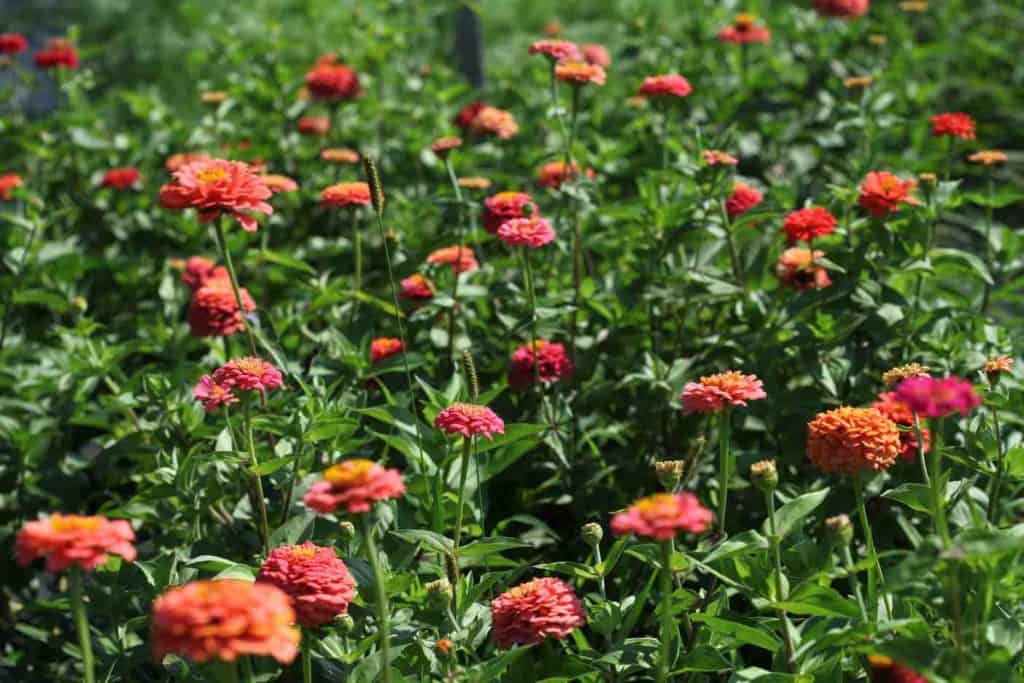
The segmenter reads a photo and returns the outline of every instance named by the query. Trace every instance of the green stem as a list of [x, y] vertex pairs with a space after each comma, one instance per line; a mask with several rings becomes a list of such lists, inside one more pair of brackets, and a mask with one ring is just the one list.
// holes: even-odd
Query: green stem
[[259, 516], [259, 529], [263, 547], [264, 555], [269, 555], [270, 550], [269, 533], [269, 524], [262, 479], [257, 469], [259, 464], [255, 449], [251, 409], [251, 399], [247, 396], [243, 401], [243, 418], [251, 467], [253, 468], [251, 475], [256, 494]]
[[732, 223], [725, 205], [725, 201], [720, 202], [721, 218], [725, 233], [734, 277], [738, 285], [744, 286], [744, 281], [739, 254], [732, 228]]
[[526, 247], [522, 247], [522, 257], [524, 265], [524, 271], [529, 307], [530, 307], [529, 318], [531, 341], [530, 339], [533, 361], [534, 391], [539, 396], [541, 392], [541, 386], [538, 351], [536, 345], [539, 339], [537, 331], [536, 295], [530, 255]]
[[[33, 220], [28, 239], [20, 258], [16, 273], [16, 283], [20, 283], [24, 281], [25, 275], [25, 267], [27, 262], [40, 225], [41, 221], [37, 220]], [[13, 301], [15, 290], [13, 285], [5, 291], [4, 300], [4, 308], [2, 316], [0, 319], [0, 350], [2, 350], [8, 330], [9, 315], [13, 307]], [[20, 214], [24, 215], [23, 208]]]
[[924, 445], [923, 432], [920, 423], [919, 415], [915, 412], [913, 415], [915, 433], [917, 441], [917, 456], [922, 472], [922, 478], [925, 485], [930, 487], [930, 476], [928, 471], [926, 455], [924, 449]]
[[312, 634], [307, 630], [303, 628], [302, 633], [301, 654], [303, 683], [312, 683]]
[[465, 490], [473, 441], [472, 438], [463, 437], [463, 450], [460, 463], [460, 476], [456, 520], [456, 524], [454, 534], [454, 546], [457, 553], [460, 544], [462, 531], [463, 517], [463, 510], [465, 498]]
[[934, 532], [939, 535], [944, 547], [948, 547], [951, 540], [946, 518], [944, 499], [945, 495], [945, 480], [942, 470], [942, 450], [939, 442], [941, 438], [941, 421], [935, 420], [932, 431], [932, 440], [930, 456], [931, 464], [930, 487], [933, 523]]
[[[458, 293], [460, 281], [460, 273], [453, 270], [452, 294], [451, 292], [452, 306], [448, 318], [448, 359], [454, 369], [455, 363], [455, 343], [456, 323], [459, 305]], [[457, 244], [460, 250], [463, 248], [464, 234], [464, 210], [462, 194], [450, 158], [450, 151], [444, 158], [446, 170], [455, 195], [457, 206]], [[456, 261], [461, 263], [461, 250]]]
[[656, 681], [662, 683], [668, 681], [671, 668], [671, 642], [674, 637], [673, 632], [675, 628], [672, 616], [672, 596], [673, 592], [671, 562], [672, 556], [672, 541], [663, 541], [660, 543], [662, 564], [661, 577], [662, 607], [660, 617], [660, 653]]
[[[603, 570], [599, 574], [599, 591], [603, 600], [607, 600], [605, 576]], [[601, 565], [603, 561], [600, 546], [600, 542], [593, 547], [595, 564], [595, 570], [597, 570], [599, 565]]]
[[863, 483], [859, 476], [854, 476], [854, 483], [858, 514], [864, 535], [868, 555], [871, 566], [868, 571], [868, 602], [871, 607], [871, 620], [876, 621], [878, 610], [878, 585], [884, 582], [883, 576], [874, 541], [872, 529], [867, 516], [863, 487]]
[[214, 666], [217, 680], [221, 683], [238, 683], [238, 676], [237, 665], [233, 662], [217, 661]]
[[358, 296], [362, 289], [363, 275], [363, 251], [361, 229], [359, 222], [359, 216], [358, 209], [352, 211], [352, 226], [355, 270], [353, 286], [354, 296], [350, 319], [350, 327], [354, 324], [359, 306], [359, 300]]
[[[985, 208], [985, 246], [986, 264], [994, 279], [997, 265], [994, 261], [994, 255], [991, 243], [991, 235], [993, 227], [994, 178], [991, 172], [988, 174], [987, 189], [987, 204]], [[992, 286], [986, 282], [982, 301], [981, 312], [985, 314], [989, 306], [992, 290]]]
[[[215, 221], [215, 233], [217, 242], [227, 269], [240, 316], [245, 320], [246, 314], [242, 302], [238, 281], [230, 252], [227, 245], [226, 237], [223, 226], [223, 217], [219, 216]], [[251, 355], [256, 356], [256, 346], [254, 334], [248, 321], [245, 321], [245, 328], [248, 338]]]
[[998, 411], [994, 407], [992, 410], [994, 434], [996, 441], [997, 449], [996, 472], [991, 485], [992, 489], [989, 498], [988, 518], [993, 525], [998, 527], [1000, 519], [999, 510], [999, 502], [1002, 482], [1005, 472], [1005, 454], [1001, 434], [1001, 429]]
[[730, 421], [730, 412], [728, 408], [724, 408], [720, 413], [719, 424], [719, 481], [718, 532], [720, 539], [724, 539], [726, 532], [728, 489], [731, 478]]
[[945, 173], [945, 179], [947, 182], [951, 179], [954, 151], [954, 138], [951, 136], [947, 136], [946, 162]]
[[241, 671], [241, 677], [244, 683], [255, 683], [255, 673], [252, 661], [252, 657], [242, 656], [239, 660], [239, 664]]
[[368, 558], [373, 572], [376, 590], [375, 594], [377, 606], [378, 632], [380, 648], [383, 660], [382, 669], [384, 683], [391, 683], [392, 679], [390, 658], [390, 621], [385, 579], [373, 535], [372, 523], [369, 514], [364, 513], [359, 516], [362, 527]]
[[92, 647], [87, 613], [83, 595], [83, 576], [81, 567], [77, 564], [73, 564], [69, 576], [69, 586], [71, 597], [73, 616], [78, 635], [82, 658], [83, 674], [83, 683], [94, 683], [95, 679], [94, 670], [94, 657]]
[[[770, 539], [772, 550], [775, 574], [775, 602], [786, 600], [783, 583], [783, 571], [781, 557], [781, 540], [777, 534], [775, 501], [773, 492], [766, 490], [765, 495], [769, 521]], [[794, 673], [794, 648], [789, 630], [787, 614], [782, 608], [776, 610], [779, 621], [785, 647], [787, 672]]]
[[[578, 207], [570, 196], [568, 201], [573, 212], [574, 227], [573, 244], [573, 276], [574, 294], [573, 305], [570, 322], [570, 357], [575, 367], [576, 364], [576, 339], [578, 327], [578, 314], [581, 297], [582, 273], [582, 256], [581, 233]], [[579, 105], [581, 94], [581, 86], [573, 86], [569, 129], [564, 161], [565, 170], [567, 175], [572, 167], [573, 159], [573, 149], [577, 126]], [[568, 179], [564, 182], [573, 182]]]
[[848, 544], [843, 546], [842, 555], [847, 574], [854, 593], [864, 622], [868, 622], [869, 620], [862, 593], [860, 584], [852, 557], [850, 549]]

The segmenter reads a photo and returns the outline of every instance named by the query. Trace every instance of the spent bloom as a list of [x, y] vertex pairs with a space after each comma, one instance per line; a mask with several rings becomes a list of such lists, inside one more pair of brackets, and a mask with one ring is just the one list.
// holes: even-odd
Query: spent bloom
[[327, 134], [331, 127], [330, 119], [326, 117], [302, 117], [298, 120], [297, 127], [300, 134], [310, 136], [323, 136]]
[[916, 205], [920, 202], [909, 194], [917, 184], [913, 179], [904, 181], [888, 171], [868, 172], [860, 188], [859, 205], [870, 215], [877, 218], [881, 218], [899, 209], [902, 204]]
[[534, 365], [537, 364], [537, 373], [541, 383], [548, 384], [570, 378], [575, 370], [563, 344], [550, 342], [538, 339], [532, 343], [525, 344], [516, 349], [511, 356], [508, 377], [510, 386], [515, 389], [522, 389], [532, 384], [535, 378]]
[[730, 219], [734, 219], [744, 214], [759, 204], [763, 202], [763, 194], [757, 189], [743, 183], [737, 182], [730, 197], [725, 200], [725, 206]]
[[[914, 418], [913, 413], [907, 405], [897, 399], [895, 392], [883, 392], [878, 395], [878, 400], [871, 406], [894, 422], [900, 428], [899, 433], [901, 447], [900, 455], [904, 460], [913, 461], [917, 460], [918, 441], [914, 424]], [[922, 426], [921, 430], [922, 436], [923, 451], [928, 452], [930, 448], [930, 431]]]
[[300, 632], [294, 625], [296, 616], [288, 594], [269, 583], [231, 580], [197, 581], [170, 589], [156, 599], [152, 607], [151, 633], [154, 655], [159, 663], [168, 654], [176, 654], [195, 662], [217, 660], [232, 662], [245, 655], [270, 656], [282, 664], [292, 663], [298, 652]]
[[317, 546], [309, 540], [300, 545], [284, 546], [273, 549], [260, 568], [256, 581], [273, 585], [285, 592], [291, 598], [299, 626], [314, 628], [327, 624], [339, 615], [346, 613], [355, 593], [355, 581], [345, 563], [337, 556], [332, 548]]
[[504, 434], [504, 421], [486, 406], [464, 403], [453, 403], [439, 412], [434, 421], [434, 426], [448, 434], [460, 434], [467, 438], [481, 435], [493, 442], [493, 433]]
[[203, 403], [203, 407], [206, 412], [212, 412], [222, 406], [237, 403], [239, 399], [235, 396], [230, 387], [221, 384], [217, 382], [209, 375], [203, 375], [193, 389], [193, 395], [194, 399]]
[[536, 205], [532, 197], [528, 194], [523, 192], [505, 191], [496, 194], [484, 200], [482, 219], [485, 229], [492, 234], [497, 232], [498, 228], [506, 221], [513, 219], [523, 218], [536, 213]]
[[764, 43], [770, 42], [770, 31], [765, 27], [756, 24], [756, 17], [747, 13], [741, 13], [736, 16], [732, 25], [727, 26], [721, 29], [718, 34], [718, 41], [739, 44]]
[[400, 294], [402, 298], [416, 300], [428, 300], [433, 298], [435, 292], [432, 282], [420, 273], [414, 273], [414, 274], [401, 280], [401, 290]]
[[712, 512], [701, 505], [697, 498], [691, 493], [662, 493], [641, 498], [623, 512], [615, 514], [611, 521], [611, 530], [617, 535], [632, 534], [661, 541], [671, 540], [680, 532], [703, 533], [711, 523], [713, 518]]
[[737, 371], [729, 371], [722, 373], [701, 377], [699, 382], [687, 382], [680, 398], [684, 413], [688, 414], [696, 412], [706, 413], [711, 412], [718, 412], [729, 406], [746, 406], [748, 401], [766, 398], [762, 381], [752, 374], [747, 374]]
[[558, 80], [571, 83], [578, 86], [590, 83], [603, 86], [606, 80], [605, 70], [600, 66], [582, 61], [563, 61], [555, 65], [555, 76]]
[[369, 511], [374, 503], [382, 500], [401, 497], [406, 491], [401, 475], [397, 469], [387, 469], [376, 463], [363, 459], [351, 459], [332, 466], [323, 472], [323, 478], [312, 486], [304, 498], [304, 503], [313, 510], [325, 514], [334, 512], [341, 506], [349, 513], [364, 513]]
[[883, 382], [888, 386], [893, 387], [899, 384], [904, 380], [911, 377], [926, 377], [930, 376], [931, 368], [918, 363], [911, 363], [904, 365], [895, 367], [882, 374]]
[[814, 5], [819, 14], [824, 16], [845, 19], [852, 19], [860, 17], [864, 15], [868, 12], [870, 4], [870, 0], [815, 0]]
[[738, 164], [737, 158], [723, 151], [717, 150], [703, 150], [702, 157], [705, 163], [710, 166], [722, 165], [727, 166], [734, 166]]
[[315, 98], [330, 100], [339, 100], [352, 99], [358, 96], [361, 92], [358, 74], [351, 68], [345, 65], [323, 63], [316, 66], [306, 74], [305, 79], [307, 89]]
[[140, 175], [138, 169], [134, 167], [121, 167], [108, 170], [103, 176], [101, 182], [101, 186], [122, 190], [130, 188], [136, 185], [140, 179]]
[[540, 54], [545, 56], [554, 62], [569, 61], [577, 61], [583, 58], [583, 54], [577, 45], [569, 41], [561, 40], [540, 40], [532, 43], [528, 49], [528, 54], [533, 55]]
[[822, 289], [830, 286], [831, 282], [826, 268], [817, 262], [825, 257], [825, 253], [820, 250], [814, 250], [813, 256], [811, 250], [797, 247], [786, 249], [779, 257], [776, 266], [776, 274], [781, 285], [799, 290]]
[[242, 162], [210, 159], [191, 162], [173, 173], [174, 180], [161, 188], [159, 197], [161, 205], [167, 208], [180, 210], [191, 208], [197, 208], [200, 222], [210, 222], [226, 212], [235, 218], [246, 231], [256, 231], [257, 223], [251, 213], [271, 215], [274, 209], [265, 201], [273, 194], [258, 174], [254, 173], [250, 166]]
[[255, 357], [244, 357], [230, 360], [214, 372], [212, 376], [217, 383], [235, 390], [264, 392], [281, 387], [282, 383], [282, 373], [268, 361]]
[[603, 44], [586, 44], [581, 47], [582, 56], [586, 62], [605, 68], [609, 67], [612, 60], [608, 50]]
[[947, 136], [967, 140], [974, 140], [976, 136], [976, 122], [970, 115], [960, 112], [948, 112], [931, 117], [930, 122], [932, 134], [937, 137]]
[[547, 638], [560, 639], [567, 637], [574, 629], [585, 625], [586, 618], [583, 606], [570, 585], [558, 578], [539, 578], [519, 585], [498, 596], [491, 602], [492, 630], [497, 647], [504, 649], [517, 645], [531, 645], [539, 643]]
[[403, 345], [400, 339], [396, 338], [392, 338], [383, 337], [371, 340], [370, 353], [371, 363], [375, 364], [393, 356], [400, 354], [403, 350]]
[[668, 96], [682, 98], [686, 97], [692, 93], [693, 89], [688, 80], [680, 74], [665, 74], [645, 77], [638, 91], [639, 95], [649, 97], [664, 97]]
[[[538, 183], [544, 187], [557, 188], [566, 182], [575, 179], [580, 173], [580, 166], [574, 162], [571, 162], [567, 165], [563, 160], [549, 162], [542, 165], [538, 172]], [[594, 173], [593, 169], [587, 168], [586, 173], [587, 177], [593, 177]]]
[[988, 166], [1002, 164], [1008, 161], [1008, 155], [1004, 152], [997, 150], [984, 150], [973, 153], [967, 159], [973, 163], [980, 164]]
[[957, 412], [965, 416], [972, 410], [981, 405], [982, 400], [975, 392], [973, 385], [968, 381], [958, 377], [951, 376], [946, 378], [912, 377], [904, 380], [896, 387], [895, 398], [906, 405], [913, 412], [923, 417], [938, 418]]
[[800, 209], [787, 215], [784, 221], [783, 229], [790, 244], [799, 241], [809, 242], [818, 237], [826, 236], [834, 232], [837, 222], [835, 217], [827, 209], [817, 206]]
[[498, 228], [497, 237], [503, 242], [512, 246], [520, 246], [532, 248], [538, 248], [555, 240], [556, 234], [547, 220], [534, 215], [533, 217], [513, 219], [505, 222]]
[[84, 516], [55, 513], [47, 518], [26, 522], [15, 536], [15, 557], [19, 565], [26, 566], [36, 559], [45, 559], [47, 572], [57, 573], [76, 565], [87, 572], [107, 562], [109, 555], [117, 555], [130, 562], [136, 559], [135, 535], [130, 523], [125, 520], [111, 520], [101, 516]]
[[16, 33], [2, 33], [0, 36], [0, 54], [8, 55], [15, 54], [28, 50], [28, 43], [26, 39], [22, 34]]
[[916, 671], [885, 656], [872, 654], [867, 657], [870, 668], [870, 683], [929, 683], [928, 679]]
[[42, 68], [59, 68], [76, 69], [79, 65], [79, 55], [71, 42], [62, 38], [48, 40], [43, 50], [34, 53], [34, 60], [36, 65]]
[[450, 264], [456, 274], [467, 272], [472, 272], [478, 269], [479, 265], [471, 248], [466, 246], [451, 246], [433, 251], [427, 258], [427, 263], [432, 264]]
[[818, 414], [808, 425], [807, 451], [810, 462], [823, 472], [855, 475], [862, 471], [886, 470], [896, 461], [901, 449], [899, 430], [893, 421], [874, 408], [841, 407]]
[[[188, 320], [192, 336], [197, 337], [226, 337], [246, 329], [246, 322], [238, 307], [238, 303], [229, 280], [221, 278], [208, 280], [192, 293], [188, 310]], [[239, 287], [239, 293], [245, 313], [249, 313], [255, 310], [256, 306], [247, 289]]]
[[345, 182], [332, 185], [322, 191], [320, 197], [322, 206], [341, 208], [351, 206], [362, 206], [371, 204], [371, 197], [369, 185], [365, 182], [357, 181], [355, 182]]
[[15, 188], [23, 186], [24, 182], [20, 175], [14, 173], [0, 174], [0, 201], [7, 201], [11, 199], [12, 195], [11, 191]]
[[320, 156], [322, 160], [342, 164], [356, 164], [360, 162], [360, 156], [358, 152], [354, 150], [345, 148], [326, 148], [321, 151]]

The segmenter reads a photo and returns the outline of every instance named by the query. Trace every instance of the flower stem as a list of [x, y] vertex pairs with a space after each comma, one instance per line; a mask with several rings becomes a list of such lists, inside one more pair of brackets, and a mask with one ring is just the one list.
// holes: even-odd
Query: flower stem
[[531, 337], [530, 344], [533, 362], [534, 390], [539, 396], [541, 391], [541, 385], [537, 344], [538, 340], [536, 305], [536, 295], [530, 255], [526, 247], [522, 247], [522, 255], [527, 293], [530, 310], [529, 315], [530, 333]]
[[[29, 236], [21, 256], [16, 272], [17, 282], [22, 282], [25, 277], [25, 268], [34, 242], [38, 232], [41, 221], [37, 220], [33, 220]], [[9, 317], [11, 311], [13, 307], [13, 300], [15, 291], [15, 287], [12, 286], [5, 292], [3, 313], [0, 319], [0, 349], [2, 349], [5, 341], [8, 329]], [[20, 214], [24, 215], [23, 208]], [[23, 203], [18, 202], [20, 206]]]
[[734, 278], [739, 286], [744, 286], [744, 281], [738, 249], [736, 244], [731, 221], [724, 200], [720, 204], [722, 222], [725, 233]]
[[661, 582], [662, 602], [660, 618], [660, 653], [656, 681], [662, 683], [668, 681], [671, 668], [671, 642], [674, 637], [674, 622], [672, 616], [672, 596], [673, 592], [671, 563], [672, 557], [672, 544], [670, 540], [660, 542], [662, 559]]
[[237, 666], [234, 662], [218, 661], [214, 664], [217, 680], [221, 683], [238, 683], [238, 675]]
[[264, 554], [269, 556], [269, 525], [262, 479], [257, 469], [259, 464], [255, 449], [251, 409], [251, 399], [247, 396], [243, 401], [243, 418], [251, 467], [253, 468], [251, 476], [255, 490], [259, 512], [259, 527]]
[[[226, 237], [223, 226], [223, 217], [218, 217], [215, 221], [215, 233], [218, 245], [224, 260], [229, 276], [239, 314], [245, 321], [245, 312], [240, 293], [240, 289], [230, 252], [227, 245]], [[245, 328], [248, 338], [251, 355], [256, 356], [256, 351], [255, 336], [247, 320], [245, 322]]]
[[391, 683], [392, 679], [390, 659], [390, 628], [389, 611], [385, 580], [378, 551], [373, 536], [373, 526], [369, 514], [364, 513], [359, 516], [363, 532], [367, 555], [373, 572], [376, 590], [375, 594], [377, 606], [378, 630], [379, 642], [383, 660], [382, 669], [384, 683]]
[[[463, 247], [464, 233], [464, 210], [462, 194], [448, 152], [444, 159], [445, 167], [455, 195], [457, 206], [457, 244], [460, 250], [456, 260], [461, 263], [461, 251]], [[452, 306], [448, 318], [448, 359], [454, 369], [455, 363], [455, 343], [456, 323], [459, 305], [458, 294], [460, 279], [460, 274], [457, 269], [453, 269], [452, 297]]]
[[[985, 246], [986, 264], [994, 280], [997, 263], [994, 262], [994, 255], [991, 243], [991, 235], [993, 227], [994, 176], [989, 172], [987, 182], [987, 201], [985, 209]], [[985, 314], [989, 306], [992, 289], [992, 286], [986, 282], [985, 285], [981, 308], [982, 314]], [[0, 340], [0, 345], [2, 345], [2, 340]]]
[[[781, 541], [777, 534], [774, 494], [772, 491], [766, 491], [765, 496], [769, 522], [769, 526], [775, 574], [775, 602], [785, 600], [783, 581], [783, 572], [781, 558]], [[786, 655], [787, 672], [794, 673], [794, 649], [788, 626], [788, 619], [784, 610], [780, 608], [776, 610], [782, 632]]]
[[871, 566], [868, 571], [868, 601], [871, 606], [871, 621], [877, 620], [878, 604], [878, 587], [880, 583], [884, 583], [884, 579], [873, 537], [872, 529], [867, 516], [862, 480], [858, 476], [854, 476], [854, 484], [858, 513], [864, 535], [868, 555]]
[[718, 532], [720, 539], [725, 537], [726, 528], [728, 489], [731, 478], [731, 473], [730, 426], [730, 412], [728, 408], [724, 408], [720, 413], [719, 422], [719, 481]]
[[915, 433], [917, 441], [917, 456], [922, 472], [923, 481], [926, 486], [930, 486], [930, 476], [928, 471], [926, 455], [924, 449], [923, 433], [921, 428], [919, 415], [915, 412], [913, 416]]
[[71, 597], [73, 616], [78, 635], [82, 658], [83, 674], [83, 683], [94, 683], [95, 679], [94, 670], [94, 657], [92, 647], [87, 613], [83, 595], [83, 579], [81, 567], [77, 563], [72, 565], [69, 577], [69, 586]]
[[359, 300], [358, 296], [362, 289], [363, 273], [363, 253], [361, 229], [358, 209], [352, 211], [352, 225], [354, 256], [354, 263], [355, 269], [353, 287], [354, 297], [350, 320], [350, 327], [354, 324], [359, 305]]
[[1005, 454], [1001, 436], [1001, 429], [998, 411], [994, 408], [992, 408], [994, 434], [996, 441], [997, 448], [996, 473], [991, 483], [991, 491], [989, 495], [989, 500], [988, 517], [990, 521], [994, 526], [998, 526], [1000, 521], [999, 508], [999, 503], [1002, 481], [1006, 470]]
[[[593, 547], [595, 570], [597, 570], [603, 561], [599, 542]], [[599, 578], [599, 591], [603, 600], [607, 600], [605, 576], [603, 571], [600, 571]]]
[[862, 593], [860, 583], [857, 575], [848, 543], [843, 547], [842, 556], [851, 586], [856, 598], [861, 614], [863, 621], [868, 622], [869, 620]]
[[941, 421], [937, 420], [933, 426], [932, 433], [932, 440], [930, 457], [931, 463], [930, 488], [934, 531], [940, 538], [944, 547], [948, 547], [951, 541], [947, 523], [944, 503], [945, 493], [945, 479], [942, 472], [942, 451], [940, 442], [941, 436]]
[[465, 501], [465, 490], [473, 441], [472, 437], [463, 437], [463, 449], [460, 464], [460, 476], [455, 530], [453, 539], [456, 555], [460, 546], [464, 514], [463, 510]]
[[303, 683], [312, 683], [312, 634], [306, 629], [302, 629], [301, 655]]

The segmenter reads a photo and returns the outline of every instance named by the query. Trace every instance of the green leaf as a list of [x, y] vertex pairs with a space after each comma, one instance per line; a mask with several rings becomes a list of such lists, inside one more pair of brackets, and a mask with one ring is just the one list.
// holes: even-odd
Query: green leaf
[[1008, 619], [999, 619], [989, 623], [985, 628], [985, 636], [987, 641], [994, 646], [1006, 649], [1011, 656], [1016, 656], [1024, 646], [1024, 631], [1019, 621]]
[[536, 565], [536, 568], [550, 572], [569, 576], [583, 580], [598, 580], [600, 577], [592, 568], [587, 565], [581, 563], [564, 561], [566, 562], [555, 562]]
[[952, 262], [954, 266], [962, 266], [973, 272], [980, 279], [985, 283], [990, 285], [994, 284], [992, 277], [987, 268], [978, 256], [964, 251], [953, 249], [933, 249], [930, 256], [937, 266], [946, 263]]
[[834, 589], [814, 583], [805, 583], [784, 601], [774, 604], [778, 608], [794, 614], [830, 617], [841, 616], [855, 619], [860, 616], [859, 607], [853, 602], [845, 598]]
[[411, 544], [421, 544], [435, 552], [447, 555], [451, 555], [454, 549], [454, 544], [452, 540], [442, 535], [432, 531], [424, 529], [406, 529], [398, 531], [392, 531], [391, 534]]
[[295, 458], [295, 456], [290, 455], [272, 459], [261, 463], [255, 467], [251, 467], [247, 470], [252, 474], [266, 475], [274, 472], [291, 463]]
[[677, 661], [673, 673], [697, 672], [715, 672], [729, 670], [733, 665], [713, 648], [706, 645], [702, 645], [695, 648]]
[[747, 554], [764, 551], [770, 547], [767, 539], [754, 530], [748, 530], [735, 535], [718, 544], [703, 560], [706, 564], [739, 554]]
[[527, 544], [512, 538], [502, 537], [489, 537], [472, 542], [460, 548], [458, 552], [460, 558], [478, 557], [491, 554], [498, 554], [507, 550], [531, 547]]
[[[784, 538], [796, 528], [802, 520], [821, 505], [829, 494], [830, 488], [827, 487], [821, 490], [797, 496], [778, 509], [776, 513], [776, 532], [779, 538]], [[762, 533], [769, 534], [768, 529], [769, 525], [767, 519], [762, 526]]]
[[705, 623], [712, 632], [731, 637], [740, 642], [756, 646], [775, 653], [782, 647], [782, 642], [772, 633], [763, 627], [750, 625], [741, 622], [705, 614], [695, 614], [690, 616], [692, 620]]
[[322, 418], [313, 421], [309, 428], [303, 436], [303, 440], [310, 443], [329, 440], [338, 437], [347, 437], [352, 435], [358, 427], [357, 423], [347, 418]]
[[916, 483], [903, 483], [896, 487], [882, 493], [881, 496], [888, 499], [895, 500], [910, 508], [915, 511], [924, 513], [931, 514], [930, 489], [927, 485]]
[[271, 263], [312, 275], [316, 275], [316, 270], [308, 264], [294, 257], [268, 250], [264, 250], [258, 253], [259, 261]]

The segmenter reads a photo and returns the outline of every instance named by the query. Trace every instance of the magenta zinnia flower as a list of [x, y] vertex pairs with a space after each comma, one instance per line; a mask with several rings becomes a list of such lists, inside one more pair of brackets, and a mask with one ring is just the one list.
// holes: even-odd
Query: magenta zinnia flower
[[214, 372], [212, 378], [217, 383], [229, 388], [245, 391], [258, 391], [263, 392], [281, 387], [282, 381], [282, 373], [270, 363], [262, 359], [253, 356], [230, 360], [223, 366]]
[[449, 434], [460, 434], [467, 438], [481, 435], [493, 441], [493, 433], [504, 434], [504, 421], [486, 406], [463, 403], [454, 403], [441, 411], [435, 419], [434, 423], [436, 427]]
[[981, 405], [982, 399], [975, 393], [973, 385], [969, 381], [952, 376], [940, 379], [929, 377], [912, 377], [905, 380], [898, 385], [895, 392], [895, 399], [904, 404], [913, 412], [923, 417], [938, 418], [957, 412], [965, 416], [973, 409]]

